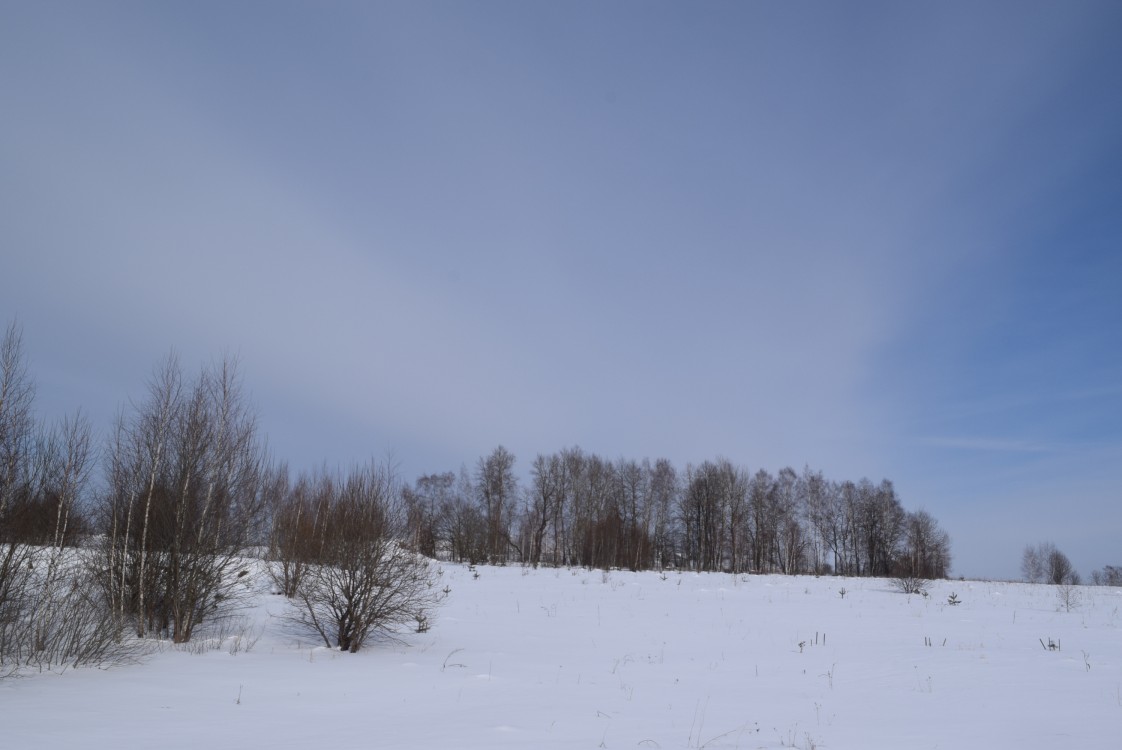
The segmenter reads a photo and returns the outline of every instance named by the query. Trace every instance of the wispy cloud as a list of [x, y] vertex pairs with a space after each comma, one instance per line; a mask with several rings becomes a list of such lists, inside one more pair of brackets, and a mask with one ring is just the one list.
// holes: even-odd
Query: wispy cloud
[[1119, 62], [1111, 5], [995, 3], [965, 12], [945, 5], [833, 6], [810, 16], [786, 5], [599, 4], [579, 11], [537, 4], [300, 6], [262, 15], [228, 13], [218, 4], [120, 6], [0, 5], [0, 66], [8, 118], [0, 118], [0, 244], [0, 322], [17, 313], [58, 391], [99, 382], [110, 412], [169, 346], [191, 359], [238, 350], [275, 447], [293, 462], [345, 459], [396, 447], [408, 471], [452, 469], [503, 442], [523, 458], [576, 443], [609, 455], [666, 456], [680, 463], [724, 454], [751, 466], [813, 465], [836, 477], [907, 477], [950, 506], [965, 485], [993, 487], [1029, 473], [1084, 471], [1119, 439], [1122, 310], [1117, 263], [1120, 104], [1111, 95]]
[[960, 436], [944, 436], [942, 437], [922, 437], [915, 440], [916, 444], [939, 448], [946, 448], [970, 451], [1006, 452], [1017, 453], [1048, 453], [1057, 451], [1057, 446], [1020, 439], [1012, 439]]

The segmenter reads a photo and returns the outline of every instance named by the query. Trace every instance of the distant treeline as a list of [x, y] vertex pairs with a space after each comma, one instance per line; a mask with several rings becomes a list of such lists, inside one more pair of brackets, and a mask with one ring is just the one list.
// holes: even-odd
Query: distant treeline
[[528, 483], [521, 484], [515, 472], [515, 456], [501, 446], [477, 462], [475, 470], [425, 475], [403, 490], [411, 546], [426, 555], [470, 562], [567, 565], [638, 570], [668, 568], [712, 571], [869, 576], [903, 575], [927, 578], [944, 578], [950, 570], [950, 538], [927, 511], [905, 511], [890, 481], [832, 481], [806, 467], [801, 473], [785, 467], [775, 476], [764, 470], [752, 473], [724, 458], [676, 469], [669, 460], [608, 460], [574, 447], [533, 459]]
[[387, 626], [412, 616], [421, 622], [428, 608], [426, 567], [397, 554], [400, 549], [443, 560], [609, 568], [945, 577], [950, 567], [950, 538], [927, 512], [905, 512], [890, 481], [831, 481], [812, 469], [749, 472], [724, 458], [678, 469], [669, 460], [608, 460], [574, 447], [534, 458], [523, 481], [515, 472], [515, 456], [500, 445], [470, 470], [425, 475], [406, 486], [384, 465], [294, 475], [268, 455], [233, 361], [223, 360], [191, 377], [172, 356], [152, 373], [146, 395], [129, 401], [100, 447], [81, 415], [45, 426], [34, 414], [34, 382], [27, 371], [20, 329], [12, 324], [0, 339], [0, 665], [57, 663], [59, 659], [97, 661], [118, 646], [125, 631], [189, 641], [198, 625], [234, 608], [243, 592], [247, 550], [264, 550], [283, 592], [304, 602], [324, 641], [358, 648], [373, 620], [370, 612], [347, 605], [338, 634], [323, 628], [317, 595], [332, 606], [352, 582], [324, 582], [323, 570], [361, 571], [372, 590], [387, 591], [386, 561], [398, 566], [391, 575], [404, 599], [378, 603], [377, 622]]

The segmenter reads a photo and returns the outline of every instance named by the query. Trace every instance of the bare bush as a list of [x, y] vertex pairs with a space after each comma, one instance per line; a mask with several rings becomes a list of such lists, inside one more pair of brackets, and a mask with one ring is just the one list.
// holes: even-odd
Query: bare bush
[[121, 661], [135, 655], [135, 645], [121, 637], [120, 629], [93, 583], [82, 552], [74, 547], [78, 534], [85, 530], [84, 508], [94, 455], [89, 425], [81, 415], [65, 420], [49, 431], [34, 424], [32, 417], [34, 387], [25, 369], [19, 329], [12, 324], [0, 342], [0, 675], [27, 668], [44, 670]]
[[255, 626], [251, 618], [241, 615], [233, 615], [209, 621], [197, 631], [191, 641], [173, 645], [174, 649], [198, 655], [212, 651], [225, 650], [231, 655], [251, 652], [266, 629], [264, 623]]
[[45, 574], [32, 576], [34, 595], [19, 616], [0, 624], [0, 667], [9, 672], [18, 669], [53, 671], [80, 666], [103, 666], [133, 661], [143, 653], [143, 644], [125, 635], [106, 603], [81, 550], [40, 548], [32, 552], [35, 571], [54, 570], [60, 585], [46, 585]]
[[1057, 584], [1056, 592], [1058, 608], [1062, 609], [1066, 612], [1070, 612], [1079, 607], [1082, 602], [1082, 593], [1077, 585], [1070, 583]]
[[925, 579], [910, 575], [903, 575], [892, 579], [892, 585], [898, 591], [905, 594], [915, 594], [926, 595], [929, 581]]
[[374, 633], [391, 637], [412, 624], [429, 622], [431, 612], [440, 599], [435, 586], [437, 576], [427, 559], [411, 551], [399, 541], [405, 527], [398, 489], [390, 470], [372, 464], [336, 479], [322, 474], [313, 483], [311, 507], [305, 508], [301, 517], [311, 518], [312, 536], [299, 545], [278, 549], [301, 556], [302, 567], [295, 581], [291, 620], [300, 627], [318, 635], [327, 646], [356, 653]]

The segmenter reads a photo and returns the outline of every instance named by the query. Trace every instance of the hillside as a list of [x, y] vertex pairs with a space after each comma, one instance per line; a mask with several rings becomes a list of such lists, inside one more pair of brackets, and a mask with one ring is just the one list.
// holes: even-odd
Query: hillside
[[[1085, 587], [1071, 612], [1061, 608], [1053, 586], [963, 581], [936, 582], [927, 598], [899, 594], [881, 579], [633, 573], [575, 569], [468, 568], [444, 564], [442, 584], [451, 590], [430, 631], [404, 635], [401, 643], [378, 642], [357, 654], [337, 653], [292, 630], [279, 618], [286, 601], [270, 593], [266, 577], [257, 578], [258, 602], [240, 626], [245, 638], [230, 636], [202, 654], [164, 647], [140, 664], [0, 681], [0, 711], [6, 748], [230, 747], [429, 748], [1019, 748], [1117, 748], [1122, 728], [1122, 589]], [[946, 604], [952, 591], [962, 604]], [[1042, 648], [1051, 638], [1058, 650]]]

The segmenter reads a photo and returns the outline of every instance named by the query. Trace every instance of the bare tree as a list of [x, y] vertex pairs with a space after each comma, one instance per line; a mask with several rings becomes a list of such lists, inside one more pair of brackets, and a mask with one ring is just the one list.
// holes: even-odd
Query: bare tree
[[774, 569], [774, 552], [777, 542], [779, 521], [775, 496], [775, 479], [765, 470], [759, 469], [749, 482], [749, 537], [751, 548], [751, 571], [756, 572], [769, 572]]
[[282, 594], [290, 598], [295, 596], [305, 571], [316, 559], [316, 544], [318, 525], [321, 521], [321, 510], [324, 504], [322, 494], [331, 490], [330, 480], [327, 476], [317, 480], [302, 474], [284, 493], [278, 504], [273, 508], [268, 550], [268, 570], [275, 584]]
[[105, 590], [122, 618], [131, 618], [140, 637], [152, 631], [178, 642], [189, 641], [197, 624], [227, 613], [237, 606], [245, 586], [244, 548], [256, 536], [263, 507], [263, 451], [257, 438], [256, 419], [243, 398], [235, 363], [227, 359], [203, 371], [193, 383], [185, 384], [177, 361], [170, 356], [150, 383], [148, 400], [122, 414], [108, 452], [110, 485], [101, 506], [101, 530], [104, 537], [102, 579]]
[[510, 527], [518, 494], [517, 479], [513, 471], [515, 456], [500, 445], [489, 456], [479, 459], [476, 474], [476, 486], [480, 507], [487, 529], [487, 554], [492, 563], [506, 562], [511, 544]]
[[740, 513], [744, 507], [747, 482], [742, 472], [727, 459], [722, 458], [714, 462], [705, 461], [698, 467], [687, 467], [686, 488], [681, 498], [682, 519], [686, 554], [697, 570], [721, 570], [733, 562], [730, 554], [732, 545], [731, 540], [736, 538], [731, 522], [733, 507]]
[[862, 494], [859, 490], [857, 484], [849, 480], [843, 480], [836, 486], [836, 499], [837, 503], [833, 521], [834, 527], [835, 573], [839, 575], [862, 575], [861, 560], [858, 550], [858, 520]]
[[441, 533], [446, 542], [452, 560], [472, 564], [480, 563], [487, 559], [487, 529], [483, 516], [474, 500], [475, 488], [466, 467], [462, 467], [458, 475], [449, 472], [441, 477], [446, 484], [442, 490], [442, 498], [440, 510], [441, 526]]
[[547, 561], [592, 567], [640, 569], [684, 565], [700, 570], [718, 570], [888, 576], [904, 572], [921, 577], [944, 577], [950, 567], [950, 539], [928, 512], [906, 513], [890, 481], [831, 482], [807, 466], [801, 474], [784, 467], [775, 478], [763, 469], [752, 476], [725, 458], [687, 467], [683, 482], [669, 461], [606, 460], [575, 447], [536, 457], [531, 467], [531, 483], [520, 493], [512, 470], [513, 456], [502, 447], [478, 462], [473, 478], [461, 473], [459, 499], [442, 500], [438, 523], [432, 524], [427, 476], [406, 492], [411, 546], [422, 551], [433, 549], [431, 538], [441, 534], [453, 560], [504, 562], [513, 554], [532, 566]]
[[[546, 455], [538, 454], [531, 467], [532, 486], [528, 496], [527, 511], [527, 520], [529, 532], [529, 563], [536, 568], [542, 560], [547, 534], [551, 524], [556, 524], [559, 516], [558, 512], [563, 500], [565, 488], [565, 475], [563, 458], [557, 454]], [[555, 527], [554, 542], [554, 551], [556, 554], [556, 531]]]
[[53, 526], [50, 536], [40, 541], [39, 555], [42, 572], [36, 583], [36, 604], [32, 612], [32, 618], [39, 633], [47, 632], [41, 621], [45, 618], [59, 588], [65, 585], [65, 575], [68, 562], [65, 558], [66, 548], [73, 539], [73, 527], [78, 526], [80, 505], [88, 486], [92, 464], [91, 434], [89, 424], [79, 414], [76, 418], [65, 420], [41, 441], [36, 455], [41, 467], [37, 494], [52, 506]]
[[1100, 570], [1096, 570], [1092, 572], [1092, 581], [1095, 586], [1111, 586], [1113, 587], [1122, 586], [1122, 567], [1118, 566], [1107, 565]]
[[1046, 573], [1049, 583], [1061, 585], [1067, 584], [1076, 585], [1080, 584], [1080, 577], [1067, 556], [1056, 548], [1048, 556], [1046, 563]]
[[1079, 584], [1079, 577], [1068, 557], [1051, 542], [1041, 542], [1035, 545], [1029, 545], [1023, 550], [1021, 569], [1025, 580], [1031, 583], [1070, 584]]
[[32, 406], [34, 398], [34, 386], [27, 373], [22, 346], [22, 332], [16, 324], [12, 322], [0, 343], [0, 624], [17, 621], [24, 608], [29, 586], [28, 556], [32, 553], [25, 540], [17, 531], [27, 511], [31, 495], [33, 432]]
[[617, 506], [621, 519], [620, 539], [617, 548], [618, 565], [634, 571], [649, 568], [652, 554], [650, 512], [648, 507], [650, 474], [648, 465], [631, 460], [619, 459], [615, 468]]
[[1044, 580], [1044, 559], [1047, 555], [1046, 551], [1042, 556], [1042, 548], [1044, 543], [1036, 545], [1027, 545], [1024, 549], [1022, 554], [1021, 569], [1022, 575], [1027, 582], [1032, 583], [1038, 583]]
[[79, 415], [61, 423], [37, 441], [35, 496], [40, 498], [39, 506], [50, 510], [50, 533], [43, 534], [31, 553], [31, 584], [23, 616], [16, 624], [15, 654], [8, 654], [24, 665], [40, 669], [119, 662], [133, 658], [137, 652], [137, 644], [123, 638], [119, 624], [97, 586], [95, 574], [82, 551], [72, 547], [76, 532], [83, 528], [82, 507], [85, 503], [94, 456], [89, 424]]
[[93, 456], [89, 424], [81, 415], [65, 419], [49, 430], [36, 426], [32, 416], [34, 388], [25, 368], [19, 328], [12, 324], [0, 342], [0, 675], [23, 666], [42, 669], [119, 661], [133, 655], [132, 643], [124, 642], [105, 602], [99, 595], [80, 551], [74, 547], [79, 534], [85, 531], [84, 511]]
[[936, 520], [926, 511], [921, 510], [907, 514], [904, 521], [903, 544], [896, 566], [898, 575], [926, 579], [945, 578], [950, 568], [950, 539], [948, 534], [940, 528]]
[[573, 512], [572, 528], [575, 562], [590, 568], [599, 567], [608, 568], [617, 564], [622, 521], [619, 511], [620, 498], [614, 465], [596, 454], [580, 455], [574, 454], [568, 466], [572, 481], [573, 498], [569, 505]]
[[1056, 586], [1056, 593], [1058, 608], [1068, 612], [1078, 608], [1082, 601], [1082, 596], [1079, 586], [1078, 576], [1075, 580], [1061, 583]]
[[649, 490], [651, 494], [649, 504], [653, 518], [653, 539], [654, 555], [653, 564], [659, 568], [677, 565], [679, 546], [679, 537], [678, 530], [673, 522], [673, 510], [680, 492], [680, 485], [675, 468], [667, 458], [657, 459], [650, 471]]
[[775, 551], [780, 573], [791, 574], [802, 572], [805, 565], [806, 535], [801, 521], [805, 513], [805, 500], [806, 492], [801, 479], [791, 467], [784, 467], [777, 476], [774, 497], [776, 501], [775, 507], [778, 522]]
[[809, 567], [815, 575], [832, 571], [834, 567], [827, 559], [827, 553], [835, 547], [837, 522], [835, 486], [824, 478], [821, 472], [812, 472], [808, 465], [804, 470], [801, 481], [805, 494], [803, 502], [803, 510], [807, 528]]
[[596, 506], [589, 467], [592, 457], [588, 456], [577, 446], [562, 451], [566, 479], [565, 486], [565, 498], [562, 502], [565, 513], [562, 523], [564, 531], [565, 563], [588, 566], [592, 565], [591, 552], [594, 547], [593, 540], [593, 529], [596, 522]]
[[420, 627], [426, 624], [440, 597], [435, 588], [436, 576], [426, 558], [406, 548], [400, 536], [407, 530], [399, 490], [389, 469], [371, 464], [336, 480], [322, 474], [315, 482], [315, 520], [307, 567], [296, 584], [291, 619], [303, 628], [317, 634], [327, 646], [356, 653], [374, 633], [391, 636], [412, 621]]
[[876, 487], [868, 480], [864, 479], [857, 484], [858, 494], [857, 523], [858, 542], [856, 550], [863, 558], [865, 575], [885, 576], [891, 573], [902, 531], [905, 514], [891, 482], [885, 479]]
[[419, 477], [412, 488], [406, 487], [401, 490], [407, 516], [408, 534], [408, 543], [413, 550], [430, 558], [437, 558], [444, 541], [442, 537], [442, 520], [441, 509], [446, 506], [453, 496], [455, 484], [455, 475], [450, 472], [440, 474], [432, 474]]

